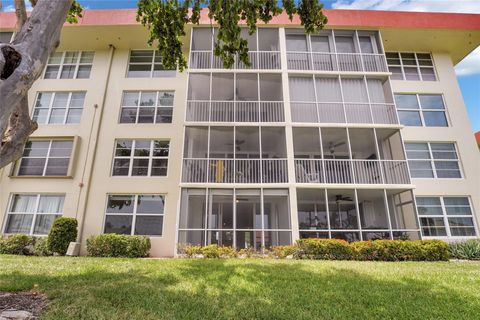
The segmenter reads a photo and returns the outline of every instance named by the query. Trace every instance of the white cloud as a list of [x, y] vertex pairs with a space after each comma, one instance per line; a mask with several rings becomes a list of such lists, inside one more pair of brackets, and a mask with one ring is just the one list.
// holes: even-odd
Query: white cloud
[[[14, 5], [9, 5], [5, 7], [4, 7], [2, 11], [7, 12], [14, 12], [15, 10], [15, 9]], [[27, 12], [28, 11], [32, 11], [33, 9], [33, 8], [30, 2], [26, 0], [25, 3]], [[1, 3], [1, 0], [0, 1]]]
[[462, 76], [476, 74], [480, 74], [480, 45], [479, 47], [473, 51], [465, 58], [459, 63], [455, 66], [455, 71], [457, 75], [458, 76]]
[[331, 4], [334, 9], [355, 9], [378, 10], [414, 11], [423, 12], [427, 11], [430, 12], [452, 12], [475, 13], [480, 13], [480, 0], [352, 0], [337, 0]]

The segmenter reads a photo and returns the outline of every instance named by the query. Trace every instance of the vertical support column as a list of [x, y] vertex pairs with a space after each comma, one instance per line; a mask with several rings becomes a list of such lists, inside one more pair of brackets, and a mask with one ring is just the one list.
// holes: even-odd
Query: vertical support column
[[281, 63], [282, 86], [284, 107], [286, 143], [287, 153], [288, 181], [290, 186], [289, 189], [289, 207], [292, 235], [292, 241], [295, 242], [299, 237], [297, 209], [297, 201], [295, 183], [295, 168], [294, 153], [293, 138], [292, 121], [290, 109], [290, 101], [287, 64], [286, 45], [285, 28], [279, 28], [279, 40]]

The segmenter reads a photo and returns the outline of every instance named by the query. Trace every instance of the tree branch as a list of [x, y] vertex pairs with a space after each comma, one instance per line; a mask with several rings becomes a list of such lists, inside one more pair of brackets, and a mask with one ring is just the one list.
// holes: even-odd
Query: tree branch
[[27, 15], [26, 8], [24, 0], [14, 0], [15, 10], [17, 20], [16, 27], [16, 32], [19, 32], [25, 23], [27, 19]]
[[0, 168], [19, 159], [22, 155], [24, 146], [31, 133], [37, 129], [37, 123], [30, 119], [27, 97], [24, 97], [16, 107], [13, 114], [10, 116], [8, 129], [3, 136], [0, 142]]
[[[15, 65], [15, 68], [3, 80], [0, 84], [0, 135], [6, 131], [10, 117], [16, 106], [20, 104], [27, 94], [34, 81], [40, 76], [50, 53], [58, 46], [61, 30], [72, 4], [73, 0], [43, 0], [38, 2], [31, 14], [30, 18], [26, 22], [21, 29], [15, 36], [12, 44], [0, 44], [0, 53], [5, 52], [4, 47], [8, 47], [8, 53], [16, 52], [8, 57], [4, 55], [4, 70], [6, 65]], [[9, 61], [9, 57], [17, 57], [15, 61]], [[5, 162], [0, 158], [0, 163]]]

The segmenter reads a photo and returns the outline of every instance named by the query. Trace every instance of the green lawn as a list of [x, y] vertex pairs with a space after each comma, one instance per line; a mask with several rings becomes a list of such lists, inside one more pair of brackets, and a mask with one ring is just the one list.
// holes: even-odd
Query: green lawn
[[403, 263], [267, 260], [202, 260], [172, 259], [161, 260], [147, 259], [51, 258], [0, 256], [0, 291], [20, 291], [34, 288], [47, 294], [51, 302], [43, 319], [277, 319], [480, 319], [480, 263], [464, 262], [447, 262], [431, 263], [407, 262]]

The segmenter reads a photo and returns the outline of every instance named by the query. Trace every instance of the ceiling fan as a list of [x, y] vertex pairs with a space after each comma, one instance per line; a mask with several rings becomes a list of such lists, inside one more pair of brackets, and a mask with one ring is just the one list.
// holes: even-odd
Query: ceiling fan
[[[244, 144], [245, 142], [245, 140], [237, 140], [236, 138], [235, 143], [235, 145], [236, 151], [240, 151], [241, 150], [240, 145]], [[234, 144], [232, 143], [227, 143], [227, 145], [231, 146]]]
[[340, 194], [335, 196], [335, 200], [338, 204], [341, 201], [346, 201], [350, 202], [354, 200], [352, 198], [348, 196], [344, 196]]
[[328, 146], [329, 150], [331, 154], [334, 154], [335, 150], [335, 148], [340, 147], [340, 146], [345, 145], [345, 141], [341, 141], [337, 143], [330, 142]]

